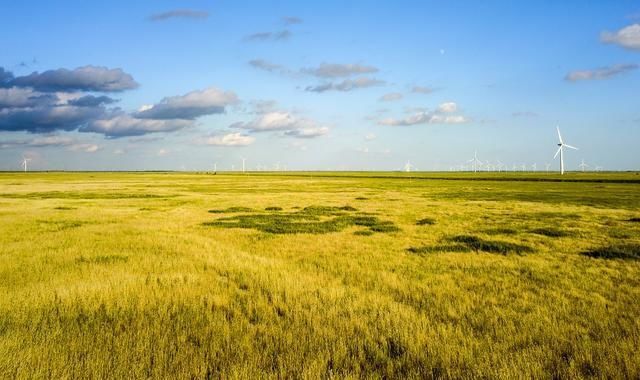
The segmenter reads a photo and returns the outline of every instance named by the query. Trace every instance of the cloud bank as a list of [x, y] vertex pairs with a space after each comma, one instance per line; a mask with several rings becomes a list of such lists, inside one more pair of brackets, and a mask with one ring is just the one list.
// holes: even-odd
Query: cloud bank
[[639, 66], [636, 64], [618, 64], [612, 66], [604, 67], [592, 70], [582, 70], [574, 71], [569, 73], [565, 76], [565, 80], [572, 82], [588, 80], [601, 80], [606, 79], [638, 69]]

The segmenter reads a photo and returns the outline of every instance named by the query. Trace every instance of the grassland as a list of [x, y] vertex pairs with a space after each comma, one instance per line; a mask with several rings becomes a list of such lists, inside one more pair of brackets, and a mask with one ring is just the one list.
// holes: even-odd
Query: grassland
[[226, 175], [163, 173], [0, 173], [0, 378], [477, 378], [640, 378], [640, 177], [634, 173], [572, 174], [562, 177], [538, 174], [465, 174], [313, 173]]

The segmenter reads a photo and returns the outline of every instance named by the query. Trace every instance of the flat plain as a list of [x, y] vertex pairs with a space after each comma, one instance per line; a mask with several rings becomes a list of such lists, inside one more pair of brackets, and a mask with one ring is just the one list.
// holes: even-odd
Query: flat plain
[[586, 378], [640, 378], [640, 176], [635, 173], [570, 173], [562, 177], [545, 173], [218, 173], [0, 173], [0, 378]]

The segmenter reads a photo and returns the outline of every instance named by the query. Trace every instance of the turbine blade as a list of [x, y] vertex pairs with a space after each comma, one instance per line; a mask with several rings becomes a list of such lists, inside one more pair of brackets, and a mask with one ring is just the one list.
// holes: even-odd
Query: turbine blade
[[557, 132], [560, 144], [561, 143], [563, 143], [562, 137], [558, 126], [557, 128]]
[[560, 152], [562, 148], [562, 147], [563, 146], [559, 147], [554, 156], [554, 159], [557, 157]]
[[576, 147], [570, 146], [572, 145], [563, 144], [564, 146], [571, 149], [578, 150], [578, 148]]

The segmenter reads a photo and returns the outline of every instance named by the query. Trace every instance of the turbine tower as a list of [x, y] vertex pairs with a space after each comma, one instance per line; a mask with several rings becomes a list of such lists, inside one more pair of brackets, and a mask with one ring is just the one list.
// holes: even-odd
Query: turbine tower
[[410, 160], [408, 160], [406, 164], [404, 166], [404, 171], [406, 172], [410, 172], [415, 168], [410, 162]]
[[559, 127], [557, 127], [558, 139], [559, 137], [559, 143], [556, 145], [559, 147], [555, 155], [554, 156], [554, 160], [560, 153], [560, 172], [562, 176], [564, 173], [564, 149], [565, 147], [571, 149], [578, 150], [578, 148], [572, 146], [564, 143], [560, 132]]
[[242, 173], [245, 173], [245, 164], [246, 158], [242, 157], [241, 156], [242, 162]]
[[588, 165], [584, 162], [584, 158], [583, 160], [582, 158], [581, 163], [579, 166], [580, 167], [582, 172], [585, 172], [585, 168], [587, 168], [590, 166]]
[[29, 158], [23, 157], [23, 160], [21, 164], [23, 167], [24, 172], [27, 172], [28, 170], [28, 162], [32, 160]]
[[477, 151], [478, 150], [474, 151], [474, 156], [471, 160], [467, 161], [473, 165], [473, 169], [474, 173], [477, 172], [478, 168], [478, 165], [482, 166], [482, 161], [478, 160], [477, 155]]

